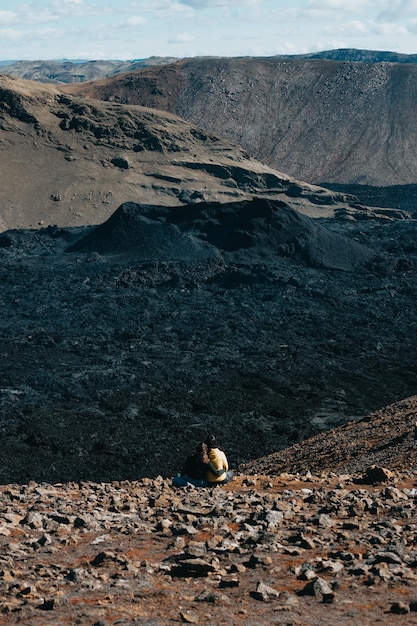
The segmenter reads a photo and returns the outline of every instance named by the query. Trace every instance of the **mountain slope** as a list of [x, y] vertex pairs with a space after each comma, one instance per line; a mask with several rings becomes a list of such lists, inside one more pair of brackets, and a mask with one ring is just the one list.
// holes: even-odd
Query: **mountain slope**
[[[107, 60], [96, 60], [92, 61], [74, 60], [1, 61], [0, 66], [5, 74], [18, 78], [56, 84], [65, 83], [81, 82], [105, 78], [151, 66], [168, 64], [179, 60], [178, 58], [168, 57], [154, 57], [144, 59], [119, 61]], [[297, 55], [275, 55], [274, 59], [326, 59], [338, 61], [378, 63], [386, 62], [395, 63], [417, 63], [417, 55], [413, 54], [409, 55], [388, 51], [380, 51], [344, 48]]]
[[276, 476], [284, 472], [294, 473], [310, 471], [314, 473], [333, 472], [340, 474], [353, 474], [364, 473], [367, 468], [375, 464], [389, 469], [406, 470], [415, 469], [417, 462], [417, 447], [414, 443], [414, 431], [417, 420], [417, 396], [413, 396], [368, 415], [364, 418], [318, 435], [284, 450], [241, 466], [242, 473], [257, 473]]
[[410, 63], [365, 63], [285, 58], [192, 59], [165, 66], [151, 68], [96, 82], [62, 86], [66, 91], [86, 97], [132, 103], [169, 111], [241, 145], [255, 158], [296, 178], [317, 184], [327, 182], [364, 184], [381, 186], [414, 183], [417, 157], [417, 114], [415, 103], [417, 96], [417, 65]]
[[[335, 49], [296, 55], [289, 55], [289, 58], [320, 59], [324, 59], [340, 61], [355, 62], [378, 63], [417, 63], [417, 54], [404, 54], [391, 51], [369, 50], [346, 48], [339, 49]], [[278, 58], [283, 56], [280, 54]]]
[[302, 183], [252, 159], [240, 147], [184, 121], [174, 115], [140, 107], [89, 101], [63, 94], [53, 86], [0, 76], [0, 162], [3, 181], [9, 182], [0, 186], [0, 229], [52, 224], [67, 226], [100, 223], [110, 216], [119, 205], [128, 201], [175, 206], [203, 201], [226, 201], [248, 199], [257, 194], [280, 198], [299, 210], [318, 216], [332, 215], [338, 210], [353, 214], [358, 208], [354, 198]]

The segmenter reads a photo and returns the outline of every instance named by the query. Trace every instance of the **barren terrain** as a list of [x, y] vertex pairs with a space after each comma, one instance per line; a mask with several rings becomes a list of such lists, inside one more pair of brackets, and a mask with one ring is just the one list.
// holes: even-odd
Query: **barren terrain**
[[416, 371], [415, 338], [417, 334], [415, 221], [406, 219], [316, 220], [300, 215], [283, 203], [258, 199], [250, 202], [188, 205], [175, 208], [126, 203], [103, 226], [66, 229], [55, 227], [8, 231], [0, 236], [2, 389], [1, 482], [37, 480], [107, 480], [171, 474], [178, 469], [187, 450], [211, 428], [219, 433], [236, 464], [268, 454], [329, 427], [364, 416], [368, 411], [415, 393]]
[[172, 112], [189, 121], [218, 134], [245, 148], [252, 157], [298, 179], [317, 184], [331, 183], [381, 186], [413, 184], [416, 178], [416, 114], [415, 105], [417, 82], [416, 77], [417, 65], [412, 63], [372, 63], [308, 59], [270, 57], [254, 58], [191, 59], [123, 74], [109, 79], [63, 86], [64, 91], [92, 98], [141, 105]]
[[1, 95], [1, 155], [5, 184], [1, 186], [2, 233], [0, 237], [1, 277], [1, 481], [110, 480], [172, 474], [187, 451], [210, 427], [222, 437], [236, 465], [281, 449], [329, 427], [357, 419], [382, 406], [415, 393], [416, 369], [416, 222], [402, 211], [367, 208], [351, 197], [300, 182], [248, 158], [243, 150], [175, 117], [135, 106], [87, 101], [62, 94], [56, 88], [3, 77]]
[[4, 76], [0, 78], [0, 161], [3, 180], [8, 182], [0, 186], [0, 230], [15, 228], [35, 228], [43, 225], [78, 226], [101, 223], [124, 202], [130, 201], [175, 206], [198, 203], [202, 201], [227, 201], [252, 198], [257, 195], [280, 198], [298, 210], [317, 215], [332, 215], [337, 208], [355, 212], [355, 198], [303, 183], [249, 158], [242, 148], [188, 123], [173, 115], [133, 106], [88, 101], [64, 95], [53, 86], [17, 80]]
[[[417, 450], [413, 438], [416, 415], [417, 260], [416, 221], [402, 210], [367, 208], [354, 197], [304, 183], [249, 158], [241, 148], [180, 118], [132, 105], [86, 101], [47, 87], [3, 77], [0, 81], [0, 153], [3, 183], [0, 190], [0, 624], [166, 625], [175, 623], [332, 625], [417, 624], [417, 543], [415, 511]], [[172, 488], [171, 478], [209, 429], [218, 434], [237, 477], [223, 488]]]
[[42, 626], [49, 624], [123, 625], [218, 624], [256, 626], [261, 624], [330, 625], [417, 624], [417, 560], [415, 515], [416, 473], [402, 471], [379, 483], [362, 482], [354, 476], [284, 474], [272, 479], [267, 476], [238, 477], [226, 487], [207, 489], [175, 488], [162, 479], [114, 483], [88, 483], [9, 485], [0, 489], [1, 503], [0, 517], [1, 573], [0, 624]]

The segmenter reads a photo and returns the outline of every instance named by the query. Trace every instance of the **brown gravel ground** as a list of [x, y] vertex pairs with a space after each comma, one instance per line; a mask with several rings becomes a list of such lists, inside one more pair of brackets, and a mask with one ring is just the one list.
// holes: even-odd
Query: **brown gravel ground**
[[[255, 626], [259, 624], [326, 625], [417, 624], [417, 528], [412, 490], [417, 484], [417, 473], [395, 473], [387, 484], [360, 485], [351, 477], [298, 475], [273, 477], [237, 475], [230, 485], [214, 489], [174, 488], [162, 478], [137, 482], [4, 485], [0, 489], [0, 625], [86, 624], [91, 626], [189, 623]], [[298, 568], [313, 563], [317, 575], [331, 585], [332, 599], [299, 593], [308, 584]], [[401, 554], [401, 564], [364, 565], [380, 550]], [[188, 551], [205, 563], [200, 570], [187, 570], [179, 559]], [[350, 557], [358, 566], [354, 573], [346, 565], [337, 573], [328, 569]], [[284, 516], [277, 525], [266, 526], [265, 514], [283, 511]], [[276, 590], [278, 596], [256, 593], [259, 581]], [[333, 520], [329, 527], [317, 520], [324, 510]], [[356, 506], [362, 499], [368, 506]], [[294, 541], [298, 532], [303, 540]]]

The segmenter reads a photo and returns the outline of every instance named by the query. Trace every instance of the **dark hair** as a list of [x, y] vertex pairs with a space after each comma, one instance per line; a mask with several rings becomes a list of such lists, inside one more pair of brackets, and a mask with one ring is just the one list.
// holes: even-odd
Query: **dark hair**
[[209, 449], [213, 448], [217, 448], [221, 449], [220, 445], [218, 443], [216, 438], [214, 434], [208, 433], [210, 434], [207, 434], [205, 442], [206, 444]]

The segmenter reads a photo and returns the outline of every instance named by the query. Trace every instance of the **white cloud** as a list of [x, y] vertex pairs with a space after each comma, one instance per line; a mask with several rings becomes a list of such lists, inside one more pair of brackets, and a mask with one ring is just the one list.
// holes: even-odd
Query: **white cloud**
[[184, 5], [180, 0], [153, 0], [152, 3], [148, 0], [142, 0], [130, 3], [130, 8], [132, 11], [139, 10], [143, 13], [147, 13], [153, 16], [164, 17], [180, 14], [185, 14], [189, 13], [191, 14], [195, 11], [189, 6]]
[[23, 32], [16, 29], [9, 29], [1, 28], [0, 31], [0, 39], [2, 40], [15, 41], [22, 39], [25, 35]]
[[332, 14], [338, 17], [346, 14], [361, 13], [365, 10], [369, 4], [368, 0], [349, 0], [349, 3], [344, 0], [308, 0], [306, 7], [306, 11], [316, 15], [328, 15]]
[[121, 22], [120, 22], [119, 26], [123, 28], [135, 28], [139, 26], [143, 26], [147, 21], [146, 19], [140, 16], [131, 16], [125, 20]]
[[114, 13], [119, 14], [117, 7], [112, 7], [109, 3], [87, 2], [87, 3], [83, 0], [53, 0], [50, 9], [46, 9], [52, 16], [60, 18], [65, 17], [78, 17], [109, 14]]
[[17, 17], [17, 13], [13, 11], [6, 11], [0, 10], [0, 24], [6, 24], [11, 23], [15, 21]]
[[362, 22], [358, 20], [352, 20], [346, 24], [345, 29], [344, 29], [346, 34], [348, 33], [353, 34], [357, 33], [358, 34], [363, 34], [369, 31], [369, 30], [366, 25]]
[[383, 23], [375, 23], [372, 27], [372, 32], [378, 35], [406, 35], [408, 32], [407, 27], [402, 25], [391, 22], [389, 23], [385, 22]]
[[388, 22], [402, 19], [408, 17], [417, 13], [417, 0], [390, 0], [389, 7], [380, 13], [377, 18], [380, 21], [384, 22]]
[[84, 11], [84, 0], [53, 0], [52, 4], [53, 10], [59, 14], [63, 14], [70, 13], [76, 11], [75, 12]]
[[176, 44], [193, 43], [196, 41], [196, 37], [190, 33], [184, 32], [176, 35], [168, 39], [168, 43]]
[[251, 6], [257, 6], [262, 4], [263, 0], [181, 0], [182, 4], [188, 5], [196, 9], [213, 8], [227, 8], [233, 6], [240, 6], [244, 5]]
[[22, 52], [29, 58], [140, 58], [153, 55], [172, 55], [172, 45], [176, 43], [175, 54], [184, 56], [217, 54], [226, 56], [257, 55], [271, 55], [281, 53], [297, 54], [336, 47], [351, 47], [394, 50], [407, 53], [415, 52], [417, 28], [417, 0], [112, 0], [0, 0], [0, 59], [19, 58]]
[[369, 28], [364, 22], [357, 20], [352, 20], [348, 22], [342, 22], [336, 25], [325, 26], [322, 30], [323, 33], [328, 34], [348, 36], [362, 35], [368, 33], [369, 33]]

